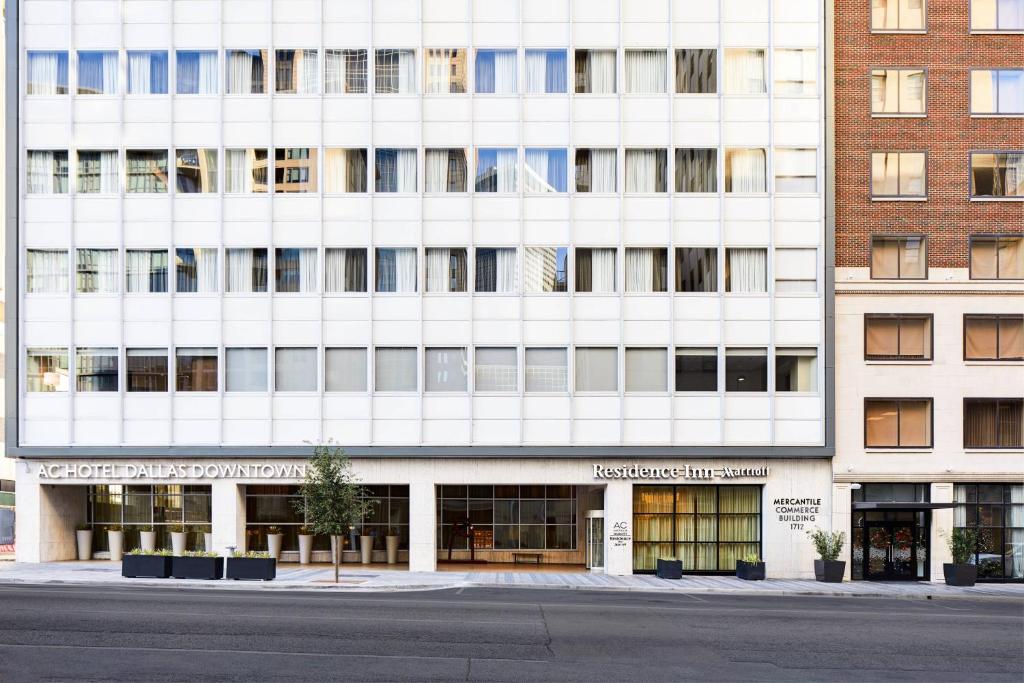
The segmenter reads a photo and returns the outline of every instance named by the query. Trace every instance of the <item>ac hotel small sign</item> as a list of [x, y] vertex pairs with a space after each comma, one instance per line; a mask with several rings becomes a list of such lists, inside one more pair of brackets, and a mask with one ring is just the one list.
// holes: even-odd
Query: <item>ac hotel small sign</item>
[[593, 463], [593, 475], [595, 479], [662, 480], [706, 480], [748, 478], [767, 478], [771, 467], [766, 465], [757, 467], [693, 467], [689, 465], [670, 467], [652, 467], [635, 464], [627, 466], [608, 466]]

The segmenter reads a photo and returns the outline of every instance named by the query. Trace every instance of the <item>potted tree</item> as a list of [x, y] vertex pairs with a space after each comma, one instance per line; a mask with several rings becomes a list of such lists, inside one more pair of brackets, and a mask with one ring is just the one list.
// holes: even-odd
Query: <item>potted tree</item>
[[977, 565], [971, 562], [974, 557], [980, 542], [985, 540], [976, 528], [953, 528], [947, 539], [947, 543], [953, 562], [943, 564], [944, 579], [947, 585], [969, 587], [975, 585], [977, 578]]
[[298, 536], [299, 542], [300, 564], [311, 564], [311, 557], [313, 541], [313, 536], [310, 527], [304, 525], [299, 527], [299, 532]]
[[283, 535], [280, 528], [276, 526], [269, 526], [267, 529], [267, 543], [269, 555], [276, 560], [280, 558]]
[[174, 524], [169, 527], [172, 545], [172, 551], [174, 556], [184, 556], [186, 545], [186, 535], [187, 531], [185, 526], [181, 524]]
[[372, 554], [375, 538], [372, 533], [367, 534], [365, 528], [359, 538], [360, 559], [362, 564], [370, 564], [372, 561]]
[[846, 537], [844, 532], [830, 532], [819, 529], [807, 532], [811, 538], [819, 558], [814, 561], [815, 577], [817, 581], [823, 582], [842, 583], [845, 571], [845, 561], [837, 560], [845, 543]]
[[180, 556], [176, 555], [171, 558], [171, 574], [174, 578], [212, 580], [220, 579], [224, 572], [224, 559], [213, 552], [207, 551], [186, 551]]
[[144, 525], [139, 527], [140, 537], [140, 546], [142, 551], [154, 552], [156, 543], [156, 534], [152, 525]]
[[236, 551], [226, 561], [226, 578], [237, 580], [261, 580], [265, 581], [274, 580], [276, 576], [276, 568], [277, 560], [267, 552], [255, 551], [242, 552]]
[[389, 527], [385, 540], [386, 542], [386, 549], [387, 565], [397, 564], [398, 560], [399, 539], [398, 530]]
[[766, 565], [757, 554], [747, 554], [743, 560], [737, 560], [736, 567], [736, 575], [739, 579], [752, 581], [765, 579], [766, 571]]
[[350, 461], [341, 448], [330, 444], [315, 446], [306, 471], [306, 477], [300, 488], [300, 497], [293, 502], [297, 512], [304, 515], [308, 525], [314, 533], [328, 536], [336, 540], [333, 545], [332, 560], [335, 571], [335, 583], [338, 583], [341, 548], [341, 537], [349, 527], [361, 521], [371, 508], [371, 502], [365, 499], [362, 488], [352, 470]]
[[77, 556], [79, 560], [87, 560], [91, 559], [92, 553], [92, 538], [93, 534], [92, 527], [88, 524], [78, 524], [76, 528]]
[[137, 548], [124, 555], [122, 562], [122, 576], [130, 578], [146, 577], [151, 578], [168, 578], [171, 573], [171, 552], [167, 550], [148, 550]]
[[107, 527], [106, 530], [108, 539], [109, 559], [116, 562], [122, 560], [124, 543], [124, 531], [122, 526], [114, 524]]

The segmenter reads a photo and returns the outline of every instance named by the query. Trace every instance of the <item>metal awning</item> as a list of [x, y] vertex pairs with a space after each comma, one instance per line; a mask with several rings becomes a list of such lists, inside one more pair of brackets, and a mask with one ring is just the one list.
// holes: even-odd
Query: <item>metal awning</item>
[[852, 502], [852, 509], [857, 510], [884, 510], [917, 511], [943, 509], [950, 509], [955, 507], [955, 503], [951, 502], [947, 503], [915, 502]]

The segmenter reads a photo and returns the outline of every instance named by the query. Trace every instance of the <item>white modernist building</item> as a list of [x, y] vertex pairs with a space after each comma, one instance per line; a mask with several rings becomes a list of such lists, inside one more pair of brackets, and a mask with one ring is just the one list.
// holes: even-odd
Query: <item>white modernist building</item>
[[[346, 0], [25, 0], [8, 9], [8, 266], [8, 454], [18, 458], [19, 561], [73, 558], [76, 525], [123, 524], [131, 546], [139, 529], [188, 526], [191, 546], [262, 548], [268, 526], [282, 527], [287, 559], [301, 523], [290, 504], [312, 442], [345, 446], [377, 507], [344, 548], [355, 559], [359, 534], [372, 536], [383, 558], [384, 536], [396, 535], [411, 569], [429, 570], [450, 557], [602, 566], [616, 574], [653, 570], [657, 558], [678, 557], [687, 572], [732, 572], [737, 558], [760, 554], [775, 576], [809, 575], [813, 550], [803, 531], [831, 522], [830, 245], [825, 236], [824, 34], [822, 4], [813, 0], [684, 3], [667, 0]], [[102, 557], [106, 535], [97, 532], [92, 551]]]

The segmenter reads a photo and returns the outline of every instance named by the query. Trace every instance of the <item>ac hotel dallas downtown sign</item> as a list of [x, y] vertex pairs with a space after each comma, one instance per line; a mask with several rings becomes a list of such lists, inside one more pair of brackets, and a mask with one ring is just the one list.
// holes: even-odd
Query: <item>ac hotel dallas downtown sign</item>
[[306, 473], [306, 463], [286, 463], [282, 464], [262, 463], [196, 463], [188, 464], [130, 463], [47, 463], [39, 466], [38, 475], [39, 480], [83, 479], [142, 480], [224, 479], [239, 478], [246, 479], [303, 480]]

